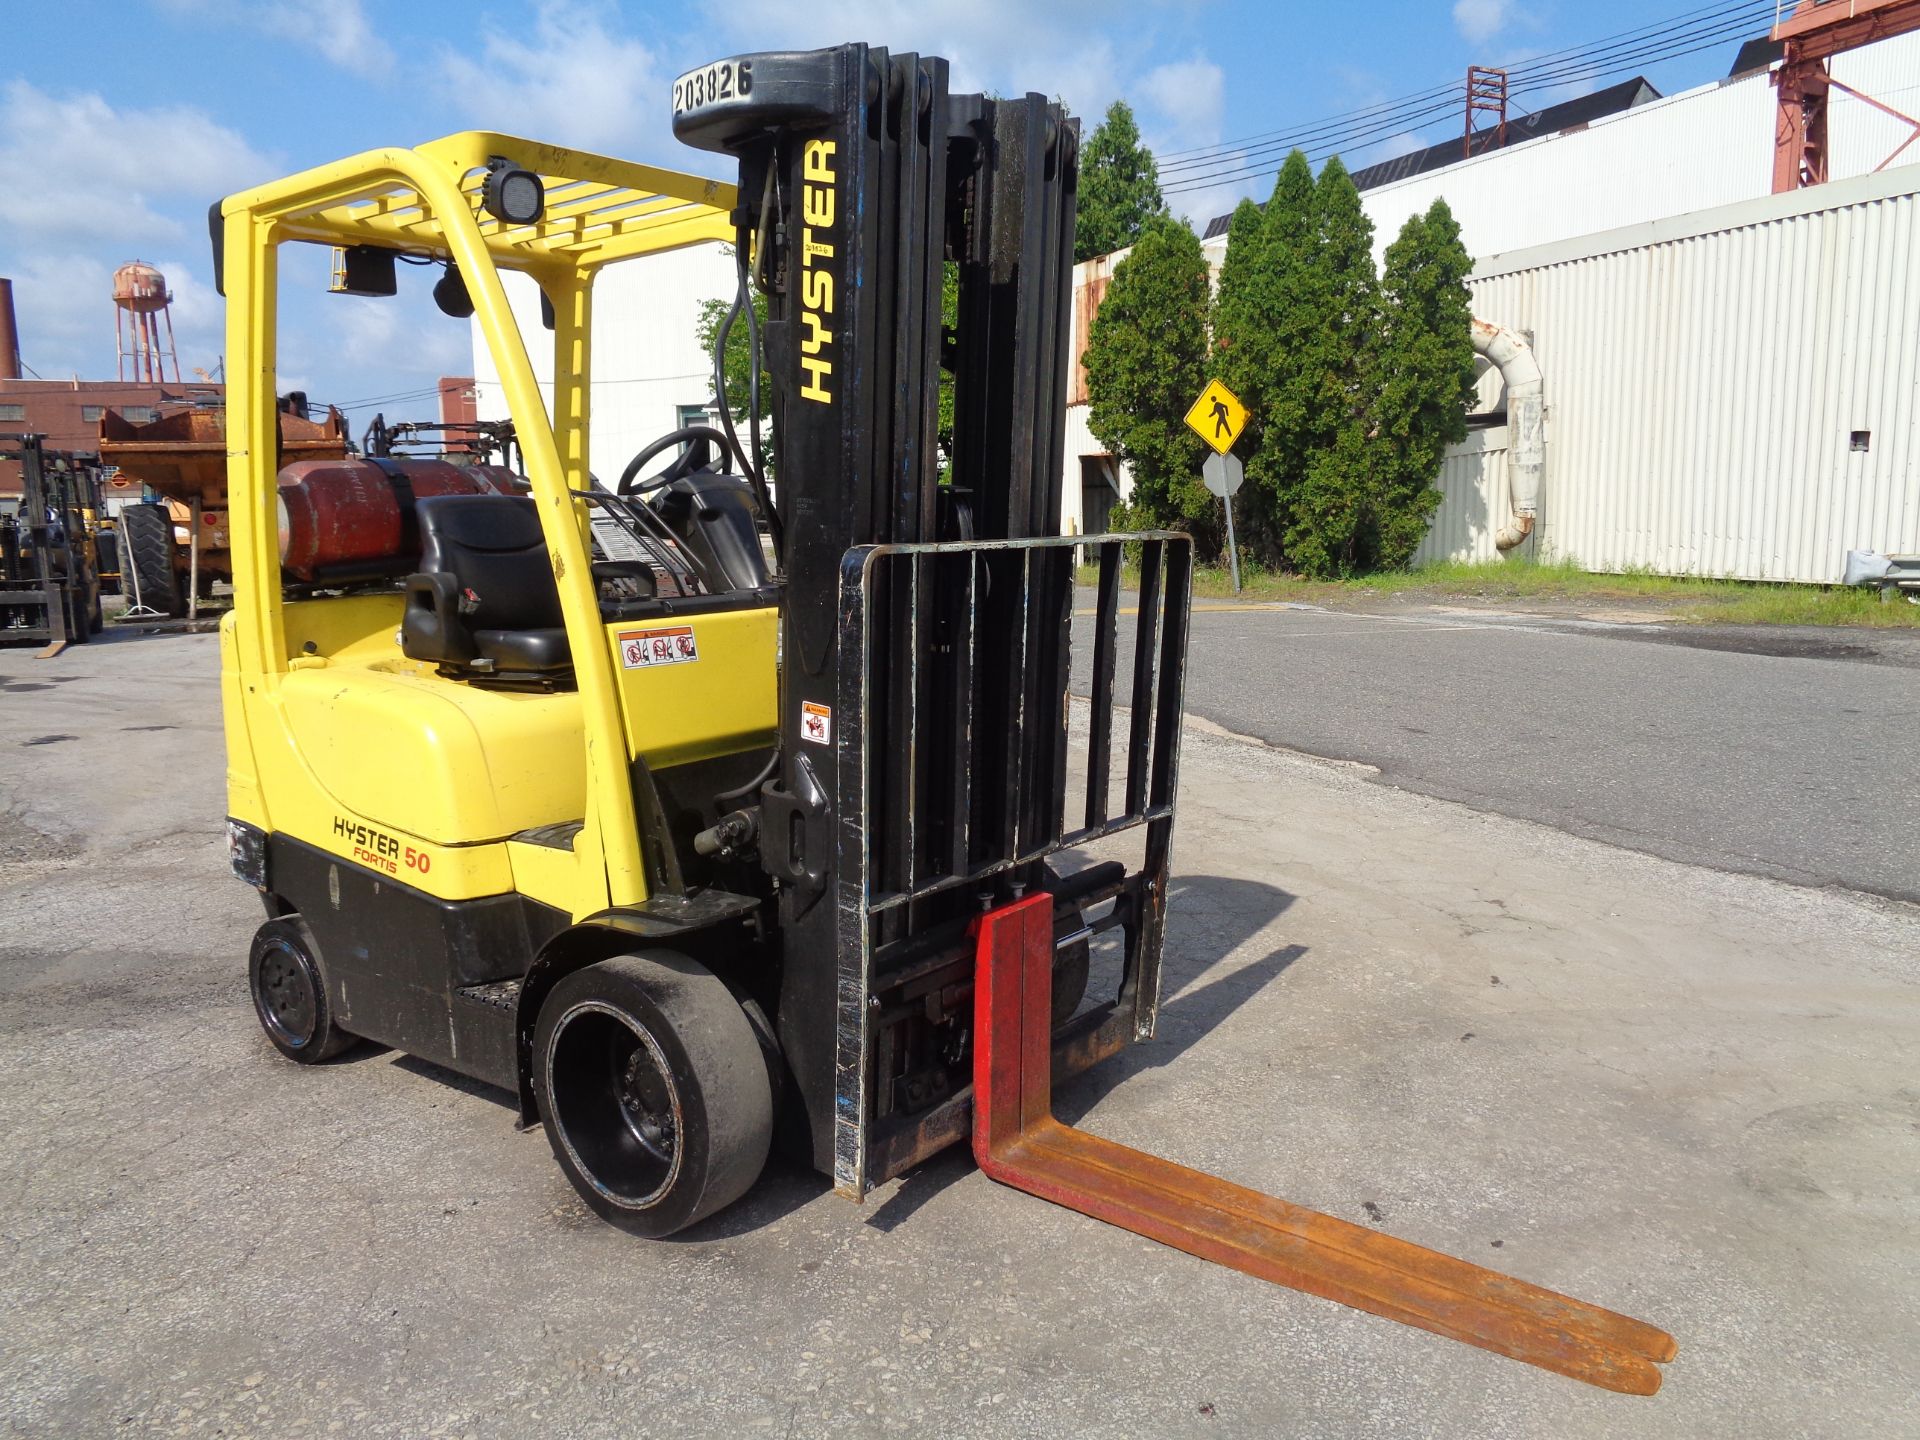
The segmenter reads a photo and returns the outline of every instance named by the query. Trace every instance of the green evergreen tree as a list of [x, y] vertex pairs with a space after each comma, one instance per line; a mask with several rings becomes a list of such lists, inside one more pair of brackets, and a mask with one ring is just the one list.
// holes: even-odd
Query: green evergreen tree
[[1292, 497], [1302, 483], [1312, 444], [1312, 419], [1318, 388], [1310, 368], [1318, 325], [1320, 280], [1314, 266], [1313, 174], [1305, 155], [1296, 149], [1279, 170], [1271, 197], [1263, 209], [1244, 201], [1233, 216], [1214, 312], [1215, 372], [1248, 405], [1252, 419], [1236, 451], [1247, 467], [1247, 484], [1236, 498], [1236, 523], [1242, 548], [1266, 565], [1279, 565], [1283, 559], [1281, 542]]
[[1224, 521], [1218, 500], [1205, 489], [1199, 477], [1207, 449], [1184, 423], [1184, 415], [1207, 381], [1209, 273], [1199, 240], [1184, 223], [1166, 216], [1150, 218], [1127, 258], [1120, 263], [1091, 327], [1085, 357], [1089, 388], [1089, 427], [1097, 439], [1132, 469], [1133, 490], [1114, 522], [1127, 528], [1177, 528], [1192, 533], [1203, 556], [1219, 552]]
[[1475, 389], [1475, 353], [1472, 345], [1470, 296], [1465, 281], [1473, 265], [1446, 202], [1437, 199], [1425, 215], [1411, 217], [1385, 254], [1381, 286], [1381, 322], [1373, 385], [1375, 450], [1373, 504], [1363, 563], [1378, 567], [1404, 566], [1420, 543], [1442, 498], [1435, 484], [1446, 447], [1466, 438], [1466, 415]]
[[1379, 323], [1379, 281], [1372, 254], [1373, 228], [1346, 167], [1334, 156], [1323, 168], [1313, 193], [1313, 327], [1302, 348], [1308, 407], [1303, 419], [1308, 457], [1300, 487], [1287, 506], [1285, 544], [1288, 561], [1311, 576], [1350, 574], [1366, 565], [1372, 508], [1367, 499], [1376, 458], [1372, 420]]
[[1167, 214], [1153, 154], [1144, 146], [1132, 111], [1124, 101], [1115, 101], [1080, 153], [1078, 205], [1074, 253], [1076, 263], [1133, 245], [1149, 219]]

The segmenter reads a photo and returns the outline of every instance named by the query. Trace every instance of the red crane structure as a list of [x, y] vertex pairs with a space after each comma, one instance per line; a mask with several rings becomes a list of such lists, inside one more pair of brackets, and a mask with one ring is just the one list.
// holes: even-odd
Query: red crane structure
[[1502, 149], [1506, 143], [1508, 92], [1508, 72], [1504, 70], [1470, 65], [1467, 78], [1463, 157], [1470, 158], [1473, 153], [1476, 114], [1484, 113], [1493, 117], [1491, 143], [1482, 149]]
[[1913, 132], [1875, 170], [1884, 169], [1920, 137], [1920, 121], [1831, 77], [1826, 61], [1838, 53], [1920, 29], [1920, 0], [1788, 0], [1780, 8], [1770, 38], [1784, 46], [1782, 63], [1773, 76], [1777, 94], [1773, 190], [1776, 194], [1826, 182], [1828, 178], [1828, 95], [1838, 89], [1910, 126]]

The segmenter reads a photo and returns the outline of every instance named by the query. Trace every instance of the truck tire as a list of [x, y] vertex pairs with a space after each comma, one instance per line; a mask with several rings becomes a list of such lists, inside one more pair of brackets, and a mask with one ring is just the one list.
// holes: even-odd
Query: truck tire
[[178, 576], [173, 563], [175, 547], [173, 522], [166, 506], [154, 504], [128, 505], [120, 515], [122, 587], [131, 602], [137, 592], [139, 603], [167, 616], [185, 614], [185, 607]]
[[354, 1043], [355, 1038], [334, 1023], [318, 951], [306, 926], [295, 916], [267, 921], [256, 934], [249, 958], [249, 987], [257, 1016], [270, 1042], [287, 1058], [301, 1064], [315, 1064], [331, 1058]]
[[773, 1105], [766, 1058], [740, 1003], [711, 971], [672, 951], [653, 950], [594, 963], [560, 980], [541, 1006], [533, 1038], [533, 1089], [538, 1110], [558, 1163], [586, 1203], [607, 1221], [640, 1236], [662, 1238], [704, 1219], [741, 1197], [761, 1174], [772, 1139]]

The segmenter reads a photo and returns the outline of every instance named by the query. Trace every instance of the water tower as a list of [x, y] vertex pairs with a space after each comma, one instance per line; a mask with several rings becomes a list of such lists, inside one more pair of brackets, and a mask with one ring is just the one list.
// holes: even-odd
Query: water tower
[[[162, 273], [152, 265], [137, 261], [122, 266], [114, 273], [114, 301], [116, 308], [116, 336], [121, 382], [165, 383], [167, 363], [171, 362], [173, 383], [181, 380], [170, 315], [171, 296]], [[165, 339], [160, 338], [164, 323]]]

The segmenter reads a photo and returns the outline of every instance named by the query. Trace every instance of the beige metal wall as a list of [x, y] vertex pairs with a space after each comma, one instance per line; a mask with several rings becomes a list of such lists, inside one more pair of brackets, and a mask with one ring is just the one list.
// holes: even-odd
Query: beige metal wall
[[[1476, 316], [1529, 335], [1546, 379], [1547, 474], [1534, 546], [1540, 558], [1571, 558], [1587, 568], [1821, 582], [1838, 580], [1847, 548], [1920, 552], [1920, 179], [1920, 164], [1792, 194], [1755, 200], [1482, 261], [1471, 282]], [[1505, 501], [1503, 472], [1487, 463], [1484, 435], [1450, 457], [1441, 481], [1446, 501], [1422, 555], [1482, 556], [1479, 513]], [[1856, 431], [1870, 435], [1865, 450], [1852, 448]]]
[[1483, 564], [1501, 558], [1493, 537], [1508, 515], [1507, 431], [1504, 425], [1470, 433], [1466, 441], [1448, 450], [1438, 484], [1444, 498], [1411, 562], [1416, 566], [1444, 560]]

